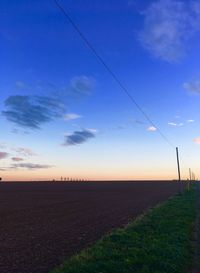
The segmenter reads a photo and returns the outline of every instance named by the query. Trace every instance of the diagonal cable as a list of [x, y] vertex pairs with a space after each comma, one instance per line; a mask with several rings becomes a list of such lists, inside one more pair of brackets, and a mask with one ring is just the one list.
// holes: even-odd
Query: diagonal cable
[[54, 0], [55, 3], [58, 8], [63, 14], [73, 27], [75, 30], [79, 35], [84, 42], [93, 53], [99, 61], [104, 67], [111, 76], [120, 87], [123, 92], [128, 96], [131, 101], [135, 106], [142, 114], [145, 118], [151, 125], [157, 129], [157, 131], [160, 135], [170, 146], [174, 148], [175, 146], [165, 135], [159, 128], [152, 120], [149, 116], [136, 101], [128, 90], [123, 84], [117, 76], [111, 69], [105, 61], [97, 51], [84, 34], [73, 20], [69, 15], [65, 8], [63, 8], [61, 4], [56, 0]]

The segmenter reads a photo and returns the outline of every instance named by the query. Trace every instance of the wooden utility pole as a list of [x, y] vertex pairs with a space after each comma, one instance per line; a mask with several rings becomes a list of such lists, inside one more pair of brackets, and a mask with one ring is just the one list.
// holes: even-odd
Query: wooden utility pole
[[192, 180], [191, 171], [190, 167], [189, 169], [189, 174], [190, 182]]
[[189, 167], [189, 179], [187, 183], [187, 187], [189, 191], [190, 188], [190, 184], [192, 181], [191, 169]]
[[177, 163], [178, 174], [179, 188], [179, 193], [182, 194], [182, 189], [181, 180], [180, 169], [179, 156], [178, 147], [176, 147], [176, 151]]

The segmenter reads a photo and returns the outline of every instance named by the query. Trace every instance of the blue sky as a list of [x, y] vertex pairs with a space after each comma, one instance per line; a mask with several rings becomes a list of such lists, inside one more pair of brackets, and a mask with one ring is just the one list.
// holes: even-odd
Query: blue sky
[[183, 177], [187, 177], [189, 166], [199, 177], [200, 127], [200, 61], [200, 3], [196, 1], [165, 0], [151, 1], [128, 0], [90, 1], [59, 1], [68, 12], [87, 38], [145, 112], [156, 123], [154, 128], [137, 109], [90, 50], [56, 6], [53, 0], [36, 1], [24, 0], [18, 2], [12, 1], [1, 1], [2, 25], [0, 31], [1, 73], [0, 88], [0, 123], [1, 127], [0, 150], [0, 164], [1, 176], [6, 180], [35, 179], [57, 179], [61, 176], [65, 177], [96, 179], [169, 179], [176, 178], [175, 150], [158, 134], [158, 127], [170, 141], [180, 148], [182, 172]]

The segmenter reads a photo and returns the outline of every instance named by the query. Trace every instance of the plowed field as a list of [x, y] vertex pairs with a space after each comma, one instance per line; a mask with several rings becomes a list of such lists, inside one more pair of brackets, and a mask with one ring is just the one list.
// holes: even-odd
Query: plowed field
[[165, 200], [178, 191], [178, 182], [125, 182], [37, 182], [33, 183], [27, 182], [0, 183], [0, 273], [44, 273], [48, 272], [61, 263], [67, 258], [88, 246], [108, 232], [115, 228], [123, 226], [147, 209]]

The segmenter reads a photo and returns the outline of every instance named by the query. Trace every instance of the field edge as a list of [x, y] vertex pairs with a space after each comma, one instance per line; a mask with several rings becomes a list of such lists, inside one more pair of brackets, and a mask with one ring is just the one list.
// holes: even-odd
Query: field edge
[[128, 273], [132, 272], [137, 273], [181, 273], [186, 272], [191, 268], [195, 251], [195, 226], [197, 215], [197, 191], [194, 185], [192, 190], [184, 192], [183, 196], [177, 195], [171, 197], [165, 202], [154, 207], [138, 217], [124, 228], [117, 229], [110, 234], [105, 235], [102, 239], [98, 241], [92, 246], [82, 251], [77, 255], [73, 256], [61, 265], [53, 270], [52, 273], [112, 273]]

